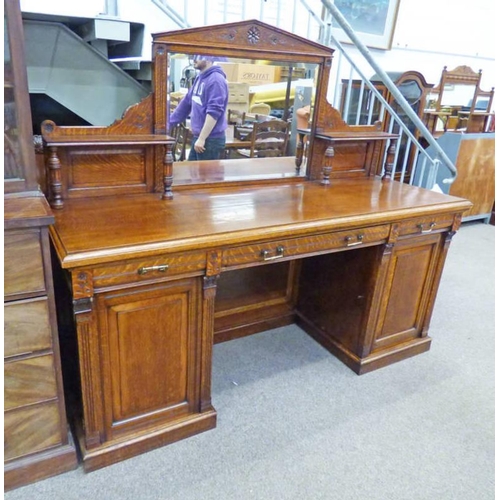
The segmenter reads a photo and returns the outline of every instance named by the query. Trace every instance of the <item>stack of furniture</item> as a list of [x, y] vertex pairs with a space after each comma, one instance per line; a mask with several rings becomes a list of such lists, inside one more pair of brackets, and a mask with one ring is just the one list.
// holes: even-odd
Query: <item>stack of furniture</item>
[[[469, 201], [391, 181], [396, 137], [374, 125], [348, 126], [326, 100], [332, 50], [256, 20], [246, 21], [156, 34], [153, 38], [153, 94], [127, 111], [122, 120], [109, 127], [61, 127], [45, 121], [42, 130], [49, 174], [48, 194], [56, 219], [50, 230], [58, 278], [59, 318], [67, 350], [76, 356], [64, 356], [67, 385], [75, 388], [75, 425], [87, 472], [215, 427], [217, 414], [211, 400], [212, 345], [295, 322], [357, 373], [365, 373], [429, 350], [428, 328], [448, 247]], [[195, 54], [202, 45], [212, 55], [316, 64], [318, 80], [308, 136], [308, 157], [257, 158], [173, 163], [173, 138], [167, 137], [167, 97], [170, 53]], [[389, 143], [384, 166], [378, 160]]]
[[[424, 110], [424, 121], [440, 146], [455, 165], [459, 174], [457, 180], [451, 185], [443, 183], [448, 174], [443, 166], [438, 168], [437, 182], [443, 192], [469, 199], [474, 205], [463, 214], [466, 220], [484, 219], [489, 221], [495, 200], [495, 134], [490, 132], [492, 120], [495, 115], [491, 112], [494, 93], [494, 87], [489, 91], [483, 91], [480, 87], [482, 72], [474, 72], [469, 66], [460, 66], [451, 71], [444, 67], [439, 84], [429, 95], [433, 107]], [[419, 159], [416, 169], [415, 181], [418, 182], [422, 167], [423, 160]], [[433, 147], [429, 146], [428, 151], [433, 154]]]
[[8, 0], [5, 4], [5, 34], [4, 89], [5, 93], [4, 162], [4, 340], [4, 485], [7, 490], [75, 468], [77, 464], [76, 453], [67, 424], [61, 373], [58, 334], [54, 297], [49, 239], [49, 226], [55, 221], [52, 212], [43, 194], [39, 191], [32, 135], [32, 129], [23, 45], [22, 21], [18, 1]]
[[475, 72], [469, 67], [464, 65], [458, 67], [451, 71], [444, 67], [439, 83], [429, 94], [429, 106], [424, 112], [424, 120], [431, 133], [437, 138], [447, 131], [463, 131], [469, 133], [477, 133], [486, 132], [492, 116], [492, 108], [494, 93], [494, 88], [488, 91], [480, 90], [482, 71]]

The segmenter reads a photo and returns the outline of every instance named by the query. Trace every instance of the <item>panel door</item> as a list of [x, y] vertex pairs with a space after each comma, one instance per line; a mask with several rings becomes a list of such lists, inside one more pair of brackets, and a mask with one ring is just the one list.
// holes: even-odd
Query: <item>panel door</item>
[[424, 322], [428, 308], [432, 308], [431, 299], [434, 281], [436, 276], [440, 253], [442, 248], [442, 234], [438, 233], [399, 241], [395, 246], [389, 269], [383, 302], [386, 307], [382, 307], [375, 338], [373, 348], [378, 349], [398, 344], [420, 337], [424, 329]]
[[199, 279], [195, 278], [107, 293], [97, 297], [97, 308], [100, 334], [103, 377], [104, 415], [106, 441], [128, 434], [174, 421], [199, 411], [200, 390], [201, 334], [200, 328], [201, 308], [201, 288]]

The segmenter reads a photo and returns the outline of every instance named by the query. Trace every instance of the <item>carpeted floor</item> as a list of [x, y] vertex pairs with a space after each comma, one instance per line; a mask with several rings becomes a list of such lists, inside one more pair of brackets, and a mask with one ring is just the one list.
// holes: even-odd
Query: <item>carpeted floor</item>
[[434, 311], [430, 332], [433, 342], [429, 352], [366, 375], [357, 376], [294, 325], [214, 346], [213, 403], [218, 412], [217, 429], [88, 474], [80, 469], [6, 493], [7, 500], [312, 500], [486, 500], [494, 497], [494, 227], [481, 223], [466, 223], [453, 239]]

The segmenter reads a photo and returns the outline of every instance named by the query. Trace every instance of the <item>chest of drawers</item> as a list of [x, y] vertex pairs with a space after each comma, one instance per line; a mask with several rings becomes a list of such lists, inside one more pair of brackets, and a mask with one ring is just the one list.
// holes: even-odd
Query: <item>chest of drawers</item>
[[4, 239], [4, 427], [5, 490], [10, 489], [72, 469], [77, 466], [76, 454], [67, 425], [62, 383], [48, 236], [48, 226], [52, 220], [49, 207], [43, 197], [22, 197], [5, 200]]

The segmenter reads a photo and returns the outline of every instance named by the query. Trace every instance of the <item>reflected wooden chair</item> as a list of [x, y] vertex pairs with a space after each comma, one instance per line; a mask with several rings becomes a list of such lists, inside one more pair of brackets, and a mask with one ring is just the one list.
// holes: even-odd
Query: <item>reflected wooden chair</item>
[[182, 123], [174, 127], [172, 131], [172, 135], [175, 139], [173, 150], [174, 161], [182, 161], [186, 160], [186, 153], [187, 149], [191, 142], [192, 134], [190, 130]]
[[251, 144], [249, 149], [239, 149], [238, 153], [242, 156], [249, 158], [262, 157], [278, 157], [285, 156], [286, 154], [290, 131], [290, 123], [280, 120], [272, 120], [263, 122], [254, 122], [250, 139]]
[[248, 136], [252, 130], [251, 126], [246, 125], [246, 112], [238, 110], [228, 109], [228, 114], [227, 118], [228, 126], [233, 126], [234, 130], [234, 138], [240, 140], [246, 140]]
[[[494, 88], [490, 91], [482, 91], [480, 87], [482, 71], [474, 72], [470, 67], [463, 65], [449, 71], [444, 67], [438, 86], [429, 92], [429, 98], [433, 95], [437, 96], [432, 109], [425, 110], [424, 120], [432, 135], [440, 135], [444, 132], [451, 130], [455, 131], [465, 129], [471, 112], [478, 115], [480, 119], [489, 116], [494, 92]], [[488, 99], [487, 109], [479, 112], [476, 108], [477, 101], [482, 99]], [[465, 102], [459, 102], [449, 101], [455, 99], [459, 101], [469, 96]], [[487, 125], [485, 120], [484, 125], [480, 124], [479, 128], [483, 128]], [[437, 126], [442, 122], [442, 127]], [[465, 105], [469, 102], [469, 106]]]

